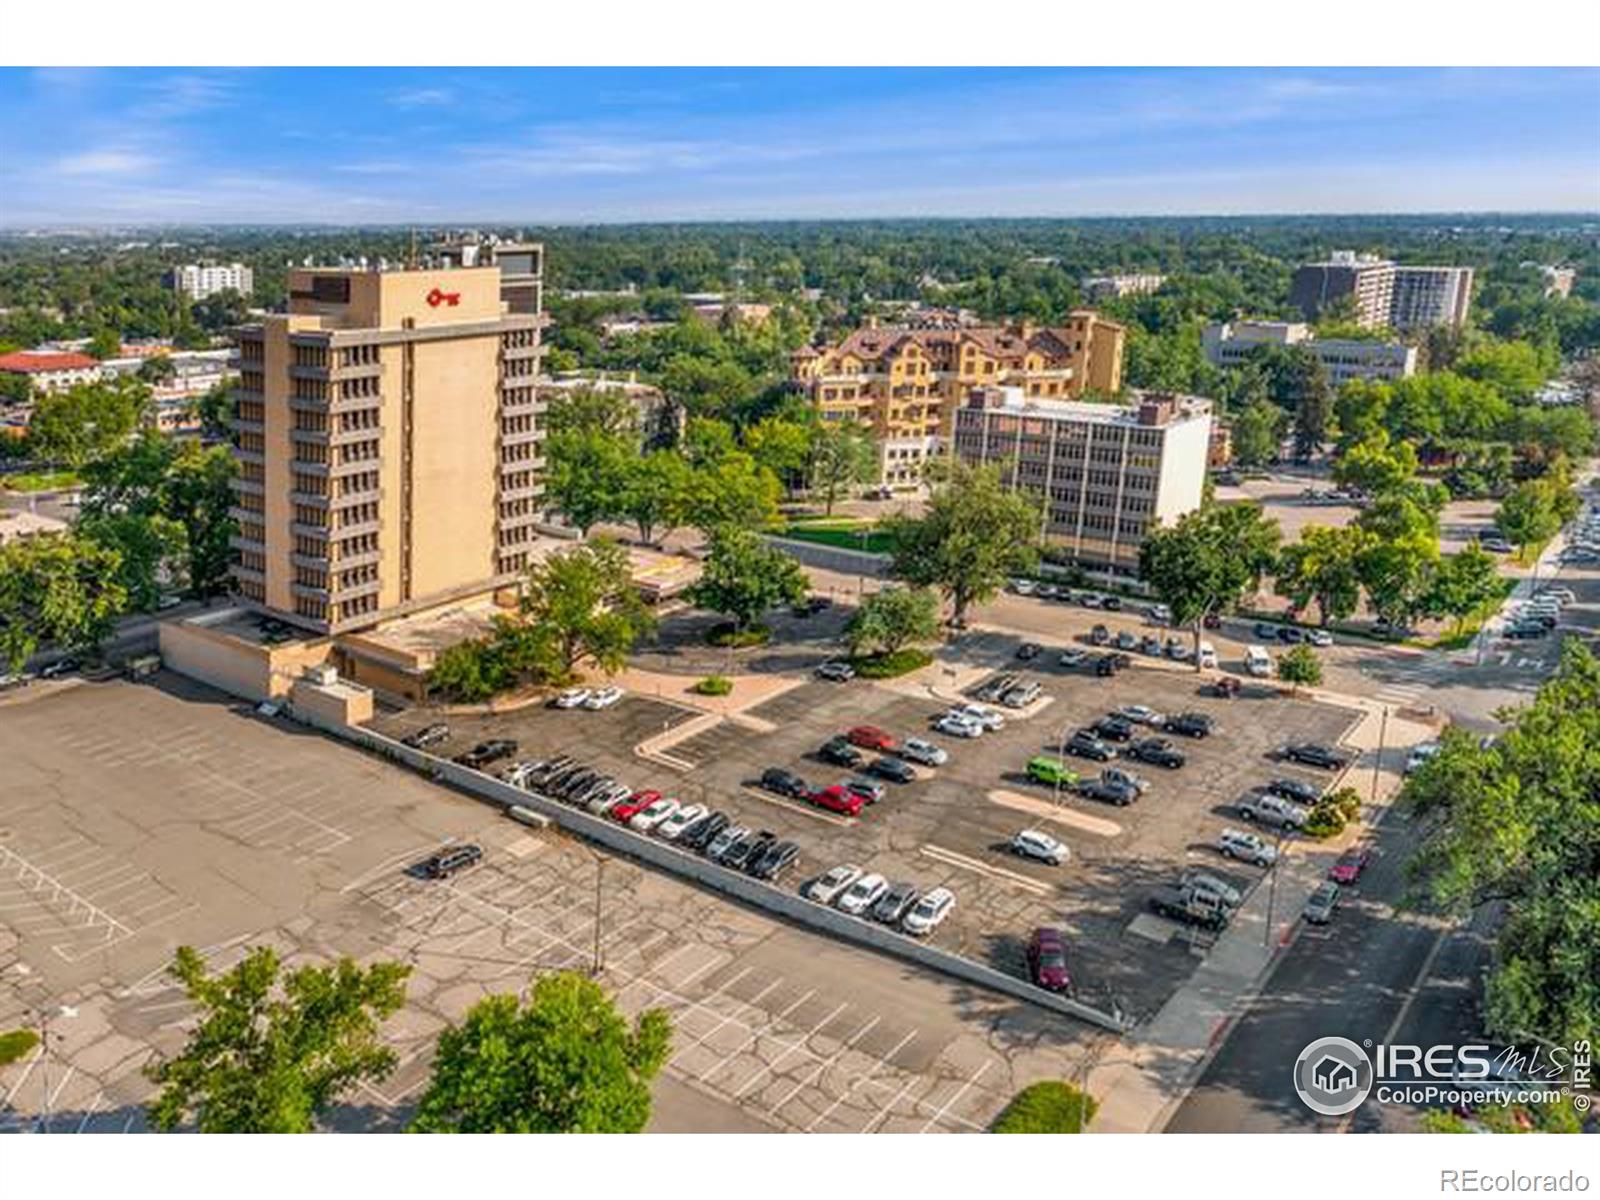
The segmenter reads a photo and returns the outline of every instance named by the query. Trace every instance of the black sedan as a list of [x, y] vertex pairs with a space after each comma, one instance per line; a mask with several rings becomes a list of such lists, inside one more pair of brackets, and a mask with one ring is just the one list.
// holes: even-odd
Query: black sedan
[[1138, 792], [1132, 787], [1103, 778], [1094, 778], [1081, 781], [1077, 786], [1078, 793], [1086, 798], [1119, 806], [1125, 806], [1138, 798]]
[[1108, 715], [1096, 721], [1090, 728], [1092, 732], [1100, 737], [1111, 741], [1126, 742], [1132, 738], [1134, 731], [1134, 725], [1125, 718], [1115, 715]]
[[492, 739], [481, 743], [456, 757], [454, 761], [461, 765], [477, 769], [515, 753], [519, 744], [513, 739]]
[[852, 768], [858, 766], [863, 758], [863, 754], [843, 737], [839, 735], [823, 745], [818, 753], [819, 757], [830, 764]]
[[1173, 746], [1169, 740], [1162, 738], [1148, 738], [1136, 743], [1124, 752], [1126, 756], [1155, 765], [1171, 769], [1182, 767], [1186, 761], [1184, 754]]
[[1067, 754], [1103, 762], [1109, 761], [1116, 756], [1116, 751], [1107, 743], [1087, 730], [1079, 730], [1066, 742], [1063, 748]]
[[1196, 739], [1207, 737], [1213, 732], [1214, 722], [1207, 714], [1188, 712], [1168, 719], [1164, 727], [1169, 732]]
[[911, 766], [897, 758], [879, 757], [866, 767], [866, 773], [897, 783], [909, 783], [916, 779], [916, 773]]
[[1347, 758], [1327, 746], [1317, 743], [1297, 743], [1286, 746], [1283, 756], [1292, 761], [1325, 769], [1336, 770], [1347, 766]]
[[1300, 780], [1283, 778], [1270, 781], [1265, 787], [1268, 792], [1307, 806], [1315, 804], [1321, 797], [1321, 790]]

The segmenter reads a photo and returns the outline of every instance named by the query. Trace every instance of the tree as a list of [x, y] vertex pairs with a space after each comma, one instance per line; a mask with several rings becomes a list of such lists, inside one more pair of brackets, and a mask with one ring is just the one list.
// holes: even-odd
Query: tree
[[585, 538], [596, 523], [623, 515], [625, 489], [631, 472], [639, 460], [628, 438], [591, 429], [574, 429], [552, 434], [546, 439], [546, 496], [566, 515]]
[[1486, 981], [1484, 1011], [1488, 1033], [1518, 1044], [1539, 1038], [1568, 1045], [1600, 1035], [1600, 940], [1592, 935], [1600, 907], [1600, 760], [1593, 751], [1600, 742], [1600, 662], [1579, 640], [1566, 641], [1560, 664], [1527, 707], [1505, 713], [1510, 728], [1490, 744], [1464, 729], [1446, 730], [1439, 754], [1407, 780], [1400, 800], [1417, 819], [1423, 838], [1409, 868], [1430, 899], [1459, 913], [1493, 905], [1505, 915], [1496, 925], [1494, 952]]
[[1443, 558], [1435, 572], [1431, 587], [1424, 601], [1425, 610], [1432, 615], [1452, 617], [1455, 632], [1459, 632], [1465, 620], [1487, 604], [1498, 599], [1502, 595], [1496, 559], [1474, 541], [1458, 554]]
[[1425, 604], [1439, 557], [1436, 535], [1413, 532], [1390, 537], [1374, 536], [1368, 540], [1357, 559], [1357, 570], [1373, 610], [1384, 620], [1396, 625], [1404, 625], [1425, 609]]
[[94, 333], [84, 350], [87, 355], [101, 361], [117, 357], [121, 351], [121, 339], [117, 331], [109, 329], [100, 329]]
[[1081, 1134], [1093, 1119], [1098, 1107], [1096, 1100], [1083, 1091], [1063, 1081], [1044, 1080], [1025, 1088], [1015, 1096], [992, 1126], [992, 1132], [999, 1134]]
[[743, 451], [732, 451], [713, 462], [698, 467], [691, 478], [685, 515], [688, 523], [705, 532], [729, 524], [752, 529], [771, 524], [777, 518], [780, 486], [775, 476]]
[[151, 1122], [159, 1131], [170, 1132], [192, 1117], [201, 1132], [310, 1133], [326, 1109], [357, 1084], [381, 1080], [395, 1067], [396, 1053], [379, 1041], [379, 1026], [403, 1006], [408, 965], [380, 961], [363, 968], [347, 956], [331, 966], [304, 966], [280, 976], [280, 959], [271, 947], [256, 947], [233, 969], [213, 977], [194, 948], [182, 946], [169, 972], [199, 1011], [199, 1022], [176, 1057], [158, 1059], [145, 1073], [162, 1089], [149, 1108]]
[[686, 425], [683, 446], [685, 456], [691, 464], [698, 468], [715, 466], [734, 453], [737, 446], [732, 426], [725, 421], [702, 416], [690, 417]]
[[1299, 644], [1290, 648], [1280, 655], [1278, 662], [1278, 677], [1291, 684], [1292, 694], [1297, 695], [1300, 686], [1316, 687], [1322, 681], [1322, 668], [1320, 660], [1314, 650], [1309, 645]]
[[744, 448], [758, 464], [770, 471], [782, 482], [787, 492], [792, 494], [803, 481], [805, 469], [812, 451], [813, 433], [806, 423], [770, 415], [749, 428], [744, 434]]
[[624, 514], [636, 524], [641, 541], [651, 543], [658, 531], [665, 537], [684, 520], [693, 498], [694, 472], [676, 451], [658, 450], [643, 456], [628, 475], [622, 489], [622, 509]]
[[1384, 430], [1378, 430], [1362, 441], [1351, 446], [1340, 455], [1333, 468], [1333, 479], [1342, 486], [1356, 489], [1370, 496], [1376, 496], [1397, 490], [1409, 482], [1416, 475], [1418, 460], [1414, 447], [1406, 441], [1392, 446], [1388, 435]]
[[513, 681], [496, 639], [487, 637], [458, 642], [440, 651], [428, 676], [427, 686], [430, 693], [465, 703], [478, 703], [488, 699], [509, 687]]
[[1261, 577], [1275, 565], [1281, 532], [1276, 522], [1266, 517], [1259, 502], [1209, 506], [1184, 515], [1172, 526], [1161, 525], [1148, 532], [1140, 552], [1140, 574], [1171, 611], [1174, 625], [1192, 629], [1195, 669], [1199, 670], [1199, 644], [1205, 617], [1230, 611], [1260, 586]]
[[184, 573], [189, 595], [204, 599], [227, 589], [232, 556], [231, 541], [238, 528], [230, 510], [234, 500], [230, 484], [238, 468], [226, 446], [204, 447], [192, 442], [184, 444], [167, 470], [163, 488], [162, 507], [165, 516], [183, 528]]
[[555, 552], [527, 567], [519, 601], [522, 629], [504, 628], [501, 638], [524, 666], [540, 661], [540, 642], [546, 640], [560, 682], [571, 678], [579, 664], [588, 659], [609, 675], [622, 669], [635, 642], [653, 630], [656, 621], [638, 593], [627, 552], [611, 539], [601, 538], [590, 544]]
[[1543, 385], [1549, 373], [1536, 348], [1526, 341], [1502, 341], [1495, 339], [1485, 339], [1457, 358], [1453, 369], [1457, 374], [1487, 383], [1508, 399], [1515, 401], [1528, 399]]
[[176, 375], [176, 368], [167, 354], [156, 354], [146, 358], [140, 363], [135, 374], [140, 381], [152, 385], [170, 380]]
[[873, 650], [890, 657], [912, 643], [937, 639], [939, 632], [939, 608], [936, 594], [924, 588], [886, 587], [864, 598], [846, 626], [845, 637], [853, 653], [859, 655]]
[[143, 420], [149, 403], [149, 388], [135, 380], [123, 379], [113, 382], [90, 383], [39, 397], [30, 421], [29, 438], [35, 455], [77, 469], [113, 450], [131, 437]]
[[781, 604], [795, 604], [804, 599], [808, 591], [808, 578], [798, 562], [748, 529], [727, 524], [712, 531], [701, 578], [686, 591], [686, 598], [697, 607], [732, 617], [737, 633], [747, 629], [769, 610]]
[[236, 414], [235, 381], [225, 381], [214, 386], [187, 406], [192, 416], [199, 420], [201, 438], [211, 441], [225, 440], [231, 435], [233, 418]]
[[1256, 397], [1249, 401], [1234, 420], [1232, 428], [1232, 442], [1235, 461], [1243, 467], [1263, 467], [1278, 460], [1285, 417], [1283, 412], [1264, 398]]
[[165, 583], [172, 578], [167, 572], [168, 564], [182, 561], [187, 545], [186, 531], [181, 524], [157, 512], [116, 512], [82, 515], [75, 528], [79, 535], [116, 554], [119, 561], [116, 581], [126, 595], [127, 606], [131, 611], [148, 612], [156, 609], [162, 597]]
[[1298, 457], [1307, 458], [1318, 452], [1326, 439], [1331, 407], [1331, 397], [1325, 369], [1320, 361], [1302, 347], [1295, 347], [1295, 365], [1288, 378], [1287, 393], [1294, 405], [1293, 437], [1295, 452]]
[[126, 608], [127, 594], [119, 580], [121, 563], [119, 553], [88, 538], [62, 533], [17, 540], [0, 546], [0, 653], [11, 672], [20, 672], [41, 643], [50, 642], [68, 650], [86, 651], [98, 648]]
[[430, 1081], [420, 1101], [411, 1130], [428, 1133], [638, 1133], [648, 1124], [651, 1108], [650, 1084], [670, 1056], [671, 1022], [665, 1009], [646, 1009], [630, 1026], [598, 984], [570, 971], [537, 978], [525, 1006], [514, 995], [491, 995], [475, 1003], [460, 1024], [441, 1032]]
[[1283, 548], [1274, 577], [1274, 591], [1290, 600], [1295, 609], [1303, 609], [1314, 601], [1318, 607], [1320, 624], [1326, 626], [1331, 620], [1347, 618], [1354, 613], [1360, 600], [1359, 562], [1370, 536], [1356, 527], [1325, 527], [1312, 525], [1304, 528], [1299, 541]]
[[1556, 508], [1554, 492], [1544, 480], [1529, 480], [1519, 485], [1508, 494], [1499, 507], [1496, 517], [1496, 526], [1506, 538], [1518, 546], [1520, 554], [1525, 555], [1531, 545], [1545, 541], [1559, 531], [1562, 521]]
[[584, 389], [552, 391], [545, 418], [546, 429], [550, 434], [574, 432], [601, 434], [626, 439], [637, 436], [639, 423], [638, 410], [633, 400], [622, 390]]
[[1002, 588], [1010, 575], [1031, 570], [1037, 562], [1041, 515], [1030, 497], [1004, 488], [997, 467], [974, 468], [955, 463], [946, 478], [937, 483], [920, 518], [896, 514], [883, 523], [894, 549], [894, 572], [915, 586], [934, 587], [952, 604], [952, 623], [963, 624], [970, 605], [988, 600]]
[[810, 451], [810, 486], [823, 491], [826, 512], [830, 516], [840, 490], [876, 479], [878, 466], [877, 450], [870, 433], [853, 421], [820, 421], [813, 427]]

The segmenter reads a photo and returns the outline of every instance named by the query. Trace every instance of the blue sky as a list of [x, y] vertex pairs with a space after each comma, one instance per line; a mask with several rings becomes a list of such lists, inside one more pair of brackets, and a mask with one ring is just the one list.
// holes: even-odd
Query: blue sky
[[916, 69], [63, 69], [0, 69], [0, 224], [175, 222], [552, 222], [744, 218], [1492, 210], [1600, 210], [1600, 71], [1572, 69]]

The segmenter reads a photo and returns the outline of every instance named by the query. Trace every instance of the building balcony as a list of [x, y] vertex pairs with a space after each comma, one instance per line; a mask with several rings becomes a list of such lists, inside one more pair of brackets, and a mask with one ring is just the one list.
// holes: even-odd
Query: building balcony
[[315, 539], [326, 539], [330, 536], [331, 530], [328, 524], [302, 522], [303, 521], [291, 521], [289, 527], [291, 534]]
[[293, 566], [319, 571], [326, 571], [329, 567], [331, 561], [324, 555], [310, 555], [298, 552], [291, 552], [290, 561]]
[[323, 429], [319, 430], [291, 429], [290, 434], [291, 440], [301, 444], [324, 446], [339, 446], [357, 442], [381, 438], [382, 430], [378, 427], [360, 429], [338, 430]]
[[382, 526], [381, 519], [374, 518], [370, 519], [350, 521], [336, 520], [328, 528], [316, 530], [317, 532], [341, 538], [381, 532]]
[[264, 571], [237, 562], [230, 565], [230, 574], [234, 579], [239, 580], [264, 584], [266, 580]]
[[344, 493], [332, 498], [332, 507], [339, 509], [347, 508], [366, 503], [378, 502], [382, 499], [383, 493], [381, 487], [374, 486], [355, 491]]
[[331, 369], [331, 379], [341, 381], [365, 378], [380, 378], [382, 373], [382, 366], [381, 362], [356, 364], [345, 364]]
[[265, 430], [264, 422], [250, 419], [235, 415], [229, 422], [230, 428], [236, 432], [242, 432], [264, 434]]
[[237, 522], [261, 523], [264, 519], [264, 511], [259, 508], [247, 508], [241, 505], [234, 505], [229, 507], [229, 515]]
[[256, 539], [237, 533], [229, 537], [229, 548], [250, 552], [260, 552], [264, 550], [264, 543]]
[[381, 580], [375, 578], [340, 586], [336, 584], [332, 591], [332, 598], [337, 602], [343, 602], [366, 595], [380, 593], [382, 586]]
[[325, 602], [329, 600], [331, 594], [327, 588], [307, 584], [294, 580], [289, 587], [292, 595], [309, 598]]
[[238, 462], [261, 466], [265, 466], [265, 457], [263, 452], [234, 445], [231, 449], [233, 458]]
[[514, 486], [502, 486], [499, 493], [499, 500], [504, 501], [539, 498], [543, 491], [542, 481], [536, 481]]
[[501, 354], [502, 360], [507, 362], [518, 361], [536, 360], [542, 355], [544, 348], [540, 343], [530, 346], [502, 346]]
[[514, 399], [503, 394], [500, 403], [500, 409], [503, 415], [537, 415], [546, 411], [547, 407], [546, 401], [536, 395], [527, 399]]
[[505, 530], [518, 528], [534, 524], [540, 519], [539, 511], [531, 511], [526, 513], [498, 517], [496, 524], [498, 529]]
[[230, 480], [230, 485], [235, 493], [239, 494], [264, 496], [264, 481], [238, 476]]
[[331, 380], [333, 373], [329, 366], [314, 366], [293, 364], [288, 367], [287, 371], [289, 378], [326, 382]]
[[377, 549], [372, 549], [353, 552], [346, 554], [335, 551], [333, 557], [325, 561], [336, 569], [340, 569], [366, 565], [376, 565], [382, 557], [382, 552]]
[[542, 430], [536, 428], [530, 430], [514, 432], [502, 432], [500, 436], [501, 445], [506, 446], [533, 443], [543, 440], [544, 434]]

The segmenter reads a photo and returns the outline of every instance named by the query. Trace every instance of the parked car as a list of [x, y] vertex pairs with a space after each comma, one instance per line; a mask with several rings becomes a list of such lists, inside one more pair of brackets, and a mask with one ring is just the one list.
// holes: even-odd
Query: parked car
[[715, 811], [691, 824], [680, 837], [680, 843], [689, 849], [696, 851], [704, 851], [717, 836], [730, 824], [731, 820], [727, 814], [720, 811]]
[[1325, 648], [1334, 645], [1334, 638], [1331, 632], [1324, 629], [1314, 629], [1307, 631], [1306, 641], [1314, 647]]
[[1227, 828], [1218, 835], [1217, 847], [1225, 857], [1251, 863], [1258, 866], [1270, 866], [1277, 860], [1277, 849], [1258, 835], [1250, 832]]
[[880, 757], [873, 760], [865, 769], [869, 773], [896, 783], [908, 783], [914, 781], [916, 777], [914, 770], [905, 762], [895, 758]]
[[402, 744], [412, 748], [424, 749], [448, 740], [450, 733], [450, 729], [448, 725], [441, 723], [433, 723], [402, 738]]
[[1163, 643], [1161, 637], [1154, 633], [1148, 633], [1140, 640], [1139, 649], [1142, 654], [1152, 657], [1161, 657], [1163, 653]]
[[704, 804], [692, 803], [679, 807], [656, 826], [654, 831], [657, 837], [669, 841], [679, 841], [699, 822], [708, 815], [708, 809]]
[[863, 761], [864, 756], [861, 751], [851, 745], [847, 739], [841, 736], [836, 736], [823, 745], [818, 752], [818, 757], [831, 764], [853, 768]]
[[875, 804], [884, 797], [886, 791], [883, 784], [870, 779], [855, 777], [843, 782], [842, 786], [851, 794], [859, 797], [864, 804]]
[[775, 839], [775, 835], [769, 831], [763, 831], [756, 833], [748, 833], [730, 844], [717, 859], [719, 864], [733, 871], [743, 872]]
[[1107, 779], [1103, 776], [1080, 781], [1076, 786], [1076, 791], [1085, 798], [1119, 806], [1125, 806], [1137, 799], [1139, 794], [1136, 790], [1124, 784]]
[[1156, 727], [1164, 725], [1167, 717], [1157, 711], [1142, 704], [1128, 704], [1117, 710], [1116, 715], [1134, 723]]
[[1180, 875], [1180, 883], [1196, 891], [1208, 894], [1229, 907], [1236, 908], [1243, 902], [1243, 895], [1237, 888], [1215, 875], [1197, 868], [1189, 868]]
[[836, 785], [809, 792], [805, 798], [814, 806], [851, 817], [858, 817], [865, 802], [861, 798], [841, 786]]
[[1404, 767], [1404, 774], [1409, 776], [1422, 768], [1428, 762], [1437, 756], [1441, 749], [1440, 742], [1426, 742], [1413, 747], [1409, 754]]
[[1104, 624], [1097, 624], [1092, 627], [1089, 635], [1091, 643], [1096, 646], [1105, 646], [1111, 639], [1110, 632]]
[[889, 733], [875, 726], [865, 725], [852, 728], [845, 736], [853, 745], [870, 750], [888, 752], [896, 750], [896, 741]]
[[1096, 720], [1089, 728], [1096, 735], [1109, 741], [1124, 742], [1129, 741], [1133, 736], [1135, 727], [1131, 721], [1119, 715], [1111, 714]]
[[1308, 807], [1315, 804], [1322, 796], [1321, 789], [1297, 779], [1287, 778], [1271, 779], [1264, 789], [1271, 794], [1276, 795]]
[[1291, 830], [1297, 830], [1303, 827], [1308, 817], [1307, 809], [1280, 797], [1264, 793], [1254, 793], [1242, 800], [1237, 807], [1241, 818], [1248, 821]]
[[819, 665], [814, 672], [817, 677], [826, 680], [837, 682], [844, 682], [853, 679], [857, 673], [850, 663], [840, 660], [830, 660]]
[[558, 694], [551, 703], [557, 709], [573, 709], [581, 707], [588, 699], [591, 693], [589, 689], [580, 687], [566, 689]]
[[755, 878], [767, 881], [772, 881], [795, 864], [799, 856], [799, 847], [795, 842], [788, 840], [779, 840], [768, 844], [760, 854], [747, 866], [747, 872]]
[[893, 882], [873, 907], [871, 913], [872, 918], [878, 922], [891, 925], [899, 923], [908, 911], [917, 903], [921, 895], [920, 891], [913, 883], [906, 881]]
[[810, 788], [802, 778], [792, 772], [776, 767], [771, 767], [764, 770], [760, 778], [760, 786], [766, 790], [792, 798], [806, 798], [810, 792]]
[[980, 701], [991, 702], [995, 701], [1006, 691], [1015, 685], [1020, 677], [1015, 674], [1003, 672], [992, 677], [974, 691], [973, 695]]
[[1217, 653], [1214, 644], [1207, 640], [1202, 640], [1199, 644], [1199, 666], [1204, 669], [1216, 669], [1219, 664]]
[[1108, 611], [1120, 611], [1124, 608], [1122, 599], [1118, 596], [1114, 595], [1107, 595], [1102, 598], [1102, 602], [1101, 606]]
[[1172, 614], [1170, 609], [1166, 604], [1156, 603], [1147, 606], [1145, 611], [1148, 619], [1160, 625], [1170, 625], [1172, 621]]
[[937, 887], [920, 898], [906, 914], [901, 923], [905, 932], [914, 936], [926, 936], [932, 933], [948, 916], [955, 906], [956, 898], [952, 892], [942, 887]]
[[1304, 918], [1309, 924], [1324, 925], [1331, 921], [1340, 902], [1340, 889], [1336, 883], [1329, 881], [1320, 885], [1307, 901], [1303, 911]]
[[62, 678], [81, 670], [82, 664], [78, 657], [68, 655], [57, 659], [42, 668], [39, 672], [39, 678], [46, 680]]
[[1128, 630], [1122, 630], [1117, 633], [1113, 643], [1118, 649], [1129, 651], [1136, 649], [1139, 644], [1139, 638], [1132, 632]]
[[607, 815], [620, 823], [627, 824], [637, 815], [645, 811], [651, 806], [663, 798], [659, 791], [652, 789], [644, 789], [634, 793], [626, 799], [616, 803], [607, 811]]
[[513, 739], [490, 739], [476, 745], [469, 750], [455, 757], [454, 762], [470, 768], [478, 769], [515, 753], [519, 744]]
[[1239, 695], [1242, 690], [1242, 682], [1234, 676], [1221, 676], [1207, 685], [1202, 690], [1211, 695], [1226, 699], [1230, 699]]
[[1504, 631], [1503, 636], [1511, 640], [1525, 640], [1540, 639], [1546, 637], [1550, 632], [1549, 628], [1540, 622], [1528, 621], [1518, 621], [1507, 626]]
[[1058, 658], [1058, 665], [1070, 668], [1075, 668], [1084, 664], [1088, 658], [1087, 652], [1080, 649], [1069, 649], [1063, 651]]
[[1066, 845], [1050, 835], [1038, 830], [1024, 829], [1015, 834], [1007, 844], [1007, 849], [1014, 854], [1052, 865], [1063, 865], [1070, 857], [1070, 850]]
[[1171, 635], [1166, 639], [1165, 648], [1166, 656], [1173, 661], [1188, 661], [1193, 655], [1188, 641], [1176, 635]]
[[1150, 907], [1159, 914], [1181, 922], [1212, 930], [1220, 930], [1227, 925], [1232, 916], [1233, 909], [1211, 894], [1180, 883], [1160, 886], [1150, 897]]
[[1030, 781], [1050, 786], [1075, 786], [1079, 779], [1079, 775], [1060, 759], [1045, 755], [1040, 755], [1029, 759], [1026, 768], [1026, 774]]
[[1347, 758], [1321, 743], [1295, 743], [1285, 747], [1284, 756], [1289, 760], [1324, 769], [1336, 770], [1344, 768], [1347, 764]]
[[1022, 661], [1029, 661], [1035, 658], [1041, 653], [1042, 647], [1038, 644], [1030, 641], [1021, 643], [1017, 648], [1016, 657]]
[[1186, 756], [1174, 747], [1168, 738], [1147, 738], [1133, 744], [1124, 751], [1124, 756], [1169, 769], [1181, 768], [1186, 762]]
[[583, 707], [588, 710], [601, 710], [606, 709], [618, 703], [624, 694], [622, 688], [610, 685], [591, 692], [583, 703]]
[[1032, 932], [1026, 952], [1026, 956], [1030, 977], [1035, 985], [1052, 992], [1068, 992], [1072, 985], [1066, 957], [1065, 939], [1058, 930], [1050, 928], [1037, 928]]
[[939, 716], [935, 721], [933, 727], [935, 731], [950, 736], [966, 739], [979, 738], [984, 731], [983, 726], [954, 712], [947, 712]]
[[428, 879], [445, 879], [459, 871], [479, 864], [484, 858], [484, 850], [476, 844], [463, 844], [446, 848], [431, 855], [420, 864], [421, 871]]
[[1336, 883], [1344, 885], [1351, 885], [1357, 882], [1371, 861], [1372, 855], [1370, 848], [1364, 846], [1350, 847], [1343, 852], [1330, 869], [1328, 878]]
[[1018, 684], [1004, 692], [999, 699], [1004, 706], [1014, 709], [1022, 709], [1035, 702], [1042, 693], [1042, 689], [1038, 683], [1030, 681]]
[[1005, 722], [1003, 714], [997, 710], [981, 704], [967, 703], [952, 707], [949, 711], [981, 726], [986, 730], [997, 730], [1004, 727]]
[[1089, 730], [1077, 730], [1063, 747], [1065, 753], [1106, 763], [1116, 756], [1116, 750]]
[[704, 850], [705, 857], [713, 861], [720, 861], [729, 849], [752, 832], [747, 827], [735, 824], [727, 824], [714, 837], [710, 839]]
[[1282, 643], [1291, 645], [1301, 643], [1306, 640], [1306, 632], [1296, 626], [1285, 625], [1279, 628], [1279, 638]]
[[899, 751], [901, 757], [913, 762], [936, 767], [945, 764], [948, 759], [948, 754], [943, 748], [919, 738], [906, 738]]
[[1107, 653], [1097, 657], [1095, 664], [1095, 674], [1100, 677], [1112, 677], [1121, 667], [1116, 655]]
[[675, 799], [663, 797], [653, 802], [641, 811], [634, 814], [627, 822], [629, 828], [638, 832], [648, 833], [653, 831], [665, 821], [676, 813], [681, 803]]
[[853, 864], [842, 864], [831, 869], [821, 876], [811, 881], [803, 890], [804, 897], [820, 904], [830, 904], [863, 874], [862, 868]]
[[875, 873], [868, 873], [855, 880], [837, 899], [836, 906], [840, 911], [853, 915], [860, 915], [877, 903], [888, 889], [888, 883], [882, 875]]
[[1502, 554], [1510, 554], [1515, 552], [1515, 547], [1509, 542], [1503, 538], [1495, 537], [1488, 537], [1479, 540], [1480, 548], [1491, 553]]
[[1141, 777], [1120, 767], [1106, 767], [1101, 771], [1100, 778], [1105, 781], [1130, 789], [1140, 796], [1149, 790], [1149, 782]]
[[1257, 621], [1253, 626], [1253, 635], [1264, 641], [1278, 641], [1279, 627], [1271, 623], [1263, 621]]
[[1209, 736], [1214, 730], [1214, 721], [1209, 715], [1196, 712], [1186, 712], [1168, 719], [1163, 727], [1168, 732], [1192, 738], [1199, 739]]

